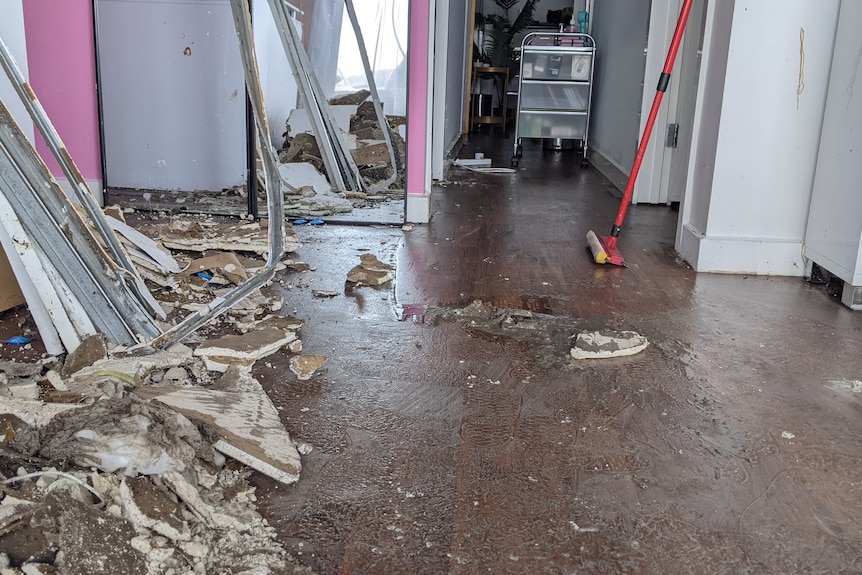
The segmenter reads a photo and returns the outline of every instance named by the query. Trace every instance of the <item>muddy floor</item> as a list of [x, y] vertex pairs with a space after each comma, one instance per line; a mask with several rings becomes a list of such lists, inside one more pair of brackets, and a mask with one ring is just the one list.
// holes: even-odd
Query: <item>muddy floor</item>
[[[279, 361], [260, 366], [255, 372], [280, 408], [291, 433], [314, 445], [297, 486], [285, 490], [259, 477], [263, 510], [298, 561], [322, 573], [826, 573], [861, 571], [862, 520], [862, 417], [862, 317], [841, 307], [833, 297], [800, 279], [696, 275], [670, 251], [676, 213], [663, 207], [632, 210], [628, 270], [596, 268], [569, 226], [587, 220], [609, 221], [616, 199], [592, 175], [574, 174], [581, 186], [539, 186], [536, 174], [519, 174], [514, 182], [463, 172], [441, 189], [432, 225], [404, 233], [397, 229], [335, 228], [300, 231], [303, 257], [318, 270], [296, 282], [288, 297], [305, 320], [306, 351], [330, 356], [325, 374], [305, 383], [286, 378]], [[652, 341], [643, 353], [629, 358], [577, 361], [567, 357], [573, 333], [598, 328], [633, 329]], [[325, 300], [310, 297], [310, 289], [343, 289], [344, 273], [365, 250], [399, 265], [394, 289], [357, 288]], [[457, 312], [478, 297], [495, 307], [494, 313], [473, 315]], [[544, 227], [529, 220], [531, 210], [547, 213]], [[514, 316], [505, 310], [531, 310], [533, 317]], [[571, 197], [589, 200], [572, 207]]]
[[[432, 223], [405, 231], [397, 227], [302, 226], [296, 229], [307, 271], [281, 271], [272, 288], [284, 295], [284, 313], [303, 318], [303, 353], [328, 356], [324, 368], [305, 382], [290, 373], [287, 352], [258, 361], [253, 371], [275, 403], [291, 436], [315, 447], [304, 459], [300, 482], [287, 488], [257, 473], [252, 476], [260, 508], [295, 561], [319, 574], [404, 573], [862, 573], [862, 316], [843, 308], [835, 297], [801, 279], [694, 274], [672, 251], [676, 211], [639, 205], [630, 210], [621, 245], [628, 269], [597, 267], [590, 260], [582, 234], [611, 221], [618, 202], [612, 187], [593, 170], [582, 170], [565, 156], [527, 146], [518, 175], [486, 175], [453, 168], [435, 192]], [[650, 339], [649, 348], [634, 357], [576, 361], [569, 356], [572, 334], [593, 329], [635, 330]], [[346, 286], [345, 276], [365, 252], [397, 267], [394, 284], [378, 288]], [[462, 152], [488, 151], [493, 140], [477, 137]], [[0, 325], [10, 333], [27, 327], [25, 318]], [[494, 164], [507, 165], [506, 149], [497, 149]], [[2, 354], [38, 354], [38, 348], [11, 351], [7, 345]]]

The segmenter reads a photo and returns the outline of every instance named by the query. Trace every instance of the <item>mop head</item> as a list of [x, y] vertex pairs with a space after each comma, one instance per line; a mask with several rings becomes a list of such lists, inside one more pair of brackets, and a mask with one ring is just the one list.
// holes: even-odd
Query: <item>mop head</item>
[[598, 236], [591, 230], [586, 233], [586, 239], [590, 250], [593, 256], [595, 263], [600, 264], [605, 264], [607, 263], [620, 266], [626, 266], [621, 253], [614, 247], [610, 247], [609, 236]]

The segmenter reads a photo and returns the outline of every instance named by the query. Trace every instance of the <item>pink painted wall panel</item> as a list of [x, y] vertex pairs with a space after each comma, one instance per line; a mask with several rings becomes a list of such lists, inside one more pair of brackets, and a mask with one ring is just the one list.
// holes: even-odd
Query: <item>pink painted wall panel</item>
[[407, 194], [422, 195], [425, 191], [426, 167], [426, 138], [427, 116], [429, 112], [428, 91], [428, 63], [430, 0], [410, 0], [408, 59], [408, 89], [406, 183]]
[[[84, 177], [88, 179], [101, 179], [101, 163], [99, 131], [92, 0], [24, 0], [24, 18], [30, 83]], [[37, 135], [36, 147], [53, 174], [62, 176], [62, 172], [54, 160], [41, 137]]]

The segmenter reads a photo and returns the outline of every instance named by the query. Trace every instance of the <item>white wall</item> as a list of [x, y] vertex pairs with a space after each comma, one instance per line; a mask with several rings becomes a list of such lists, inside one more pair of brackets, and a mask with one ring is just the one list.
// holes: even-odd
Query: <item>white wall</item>
[[[28, 75], [23, 8], [21, 0], [4, 0], [2, 9], [3, 15], [0, 19], [0, 36], [8, 47], [26, 79]], [[24, 133], [32, 143], [34, 130], [33, 124], [25, 108], [14, 90], [5, 73], [0, 72], [0, 97]]]
[[839, 25], [830, 76], [825, 117], [818, 156], [813, 193], [805, 240], [805, 255], [852, 286], [862, 286], [862, 76], [860, 67], [862, 16], [862, 3], [857, 0], [842, 0]]
[[627, 176], [630, 172], [638, 143], [638, 131], [644, 76], [645, 54], [650, 8], [649, 2], [632, 2], [628, 0], [602, 0], [595, 3], [592, 33], [597, 45], [589, 145], [593, 152], [600, 154], [612, 165]]
[[200, 0], [188, 3], [183, 0], [99, 0], [99, 46], [107, 185], [114, 187], [164, 190], [200, 190], [217, 191], [246, 183], [246, 103], [244, 78], [233, 18], [228, 0]]
[[466, 80], [465, 73], [467, 66], [467, 37], [465, 33], [468, 23], [469, 2], [464, 6], [444, 0], [436, 0], [436, 11], [434, 79], [432, 146], [432, 179], [442, 179], [446, 155], [460, 136], [462, 128], [465, 109]]
[[[694, 196], [708, 197], [706, 217], [704, 228], [694, 228], [690, 210], [680, 240], [689, 244], [678, 250], [700, 271], [789, 275], [803, 275], [802, 246], [812, 187], [840, 0], [735, 0], [714, 158], [709, 158], [709, 129], [715, 125], [715, 117], [701, 109], [703, 148], [697, 139], [689, 183], [699, 179], [701, 186], [687, 186], [686, 201], [698, 204]], [[715, 80], [721, 66], [711, 61], [699, 88]], [[712, 24], [726, 24], [713, 14]], [[801, 50], [804, 54], [804, 64], [800, 70]], [[719, 54], [709, 54], [707, 59], [720, 58]], [[804, 41], [800, 40], [800, 30], [804, 30]]]
[[[260, 79], [272, 143], [276, 148], [280, 148], [284, 142], [285, 123], [291, 111], [297, 107], [298, 92], [295, 79], [287, 58], [268, 2], [259, 0], [252, 5], [255, 49], [257, 55]], [[302, 24], [294, 19], [295, 30], [302, 36]], [[340, 19], [337, 24], [340, 30]]]

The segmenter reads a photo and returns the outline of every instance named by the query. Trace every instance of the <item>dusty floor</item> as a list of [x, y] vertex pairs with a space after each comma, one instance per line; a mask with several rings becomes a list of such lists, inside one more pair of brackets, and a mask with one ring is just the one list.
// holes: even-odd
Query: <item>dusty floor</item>
[[[612, 191], [593, 170], [582, 172], [563, 155], [527, 148], [517, 176], [487, 176], [454, 169], [436, 197], [432, 223], [404, 234], [398, 229], [346, 228], [302, 229], [303, 258], [315, 266], [286, 297], [306, 321], [303, 334], [307, 352], [329, 355], [325, 375], [298, 383], [275, 361], [256, 370], [294, 435], [314, 445], [298, 485], [285, 490], [258, 476], [264, 512], [299, 561], [321, 573], [824, 573], [862, 572], [862, 446], [862, 318], [802, 279], [698, 275], [674, 257], [672, 246], [676, 212], [662, 207], [633, 208], [620, 245], [631, 265], [627, 270], [594, 267], [583, 245], [585, 229], [608, 225], [617, 204]], [[567, 358], [569, 336], [581, 329], [603, 327], [639, 330], [653, 342], [645, 352], [632, 358], [579, 362]], [[366, 249], [399, 265], [395, 290], [354, 289], [332, 299], [313, 299], [310, 289], [342, 290], [344, 273]], [[499, 307], [547, 313], [505, 328], [499, 321], [451, 315], [445, 308], [465, 306], [476, 297]], [[479, 137], [464, 149], [464, 156], [492, 143]], [[496, 164], [509, 161], [502, 150]]]
[[[279, 408], [290, 435], [315, 447], [305, 458], [300, 483], [287, 488], [257, 474], [252, 477], [263, 513], [297, 561], [319, 573], [853, 573], [862, 571], [862, 416], [862, 315], [849, 311], [824, 290], [799, 279], [694, 274], [672, 251], [676, 211], [640, 205], [630, 210], [620, 245], [631, 266], [625, 270], [592, 265], [582, 237], [589, 227], [605, 234], [617, 206], [615, 191], [593, 169], [581, 170], [570, 156], [527, 146], [518, 175], [483, 175], [454, 168], [435, 194], [432, 223], [404, 233], [399, 227], [299, 227], [300, 255], [315, 271], [283, 271], [284, 312], [303, 318], [303, 353], [328, 355], [324, 370], [310, 381], [298, 381], [287, 369], [288, 354], [257, 362], [254, 373]], [[633, 329], [653, 342], [643, 353], [624, 359], [576, 361], [568, 357], [571, 334], [594, 328]], [[343, 278], [366, 251], [397, 266], [395, 286], [347, 288]], [[483, 150], [499, 165], [508, 165], [511, 147], [495, 148], [495, 139], [479, 135], [465, 146], [464, 157]], [[488, 303], [473, 314], [457, 313], [477, 298]], [[334, 298], [314, 297], [312, 290], [338, 290]], [[512, 310], [531, 310], [530, 319]]]

